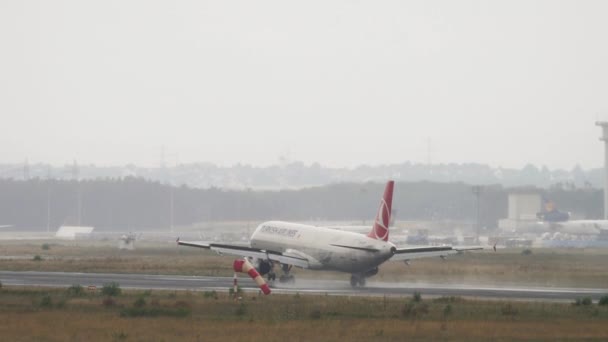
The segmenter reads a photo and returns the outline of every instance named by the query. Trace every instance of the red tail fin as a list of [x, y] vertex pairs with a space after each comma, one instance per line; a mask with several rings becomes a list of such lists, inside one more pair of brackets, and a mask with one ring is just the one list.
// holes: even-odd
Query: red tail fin
[[379, 209], [376, 217], [375, 222], [371, 231], [367, 236], [374, 239], [380, 239], [378, 240], [388, 241], [389, 233], [389, 227], [391, 214], [392, 200], [393, 195], [394, 181], [388, 181], [386, 185], [383, 197], [381, 201]]

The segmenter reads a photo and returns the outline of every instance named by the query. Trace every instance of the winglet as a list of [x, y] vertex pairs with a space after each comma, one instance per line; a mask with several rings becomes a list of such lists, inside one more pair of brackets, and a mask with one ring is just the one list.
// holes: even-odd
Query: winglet
[[372, 229], [367, 236], [371, 238], [386, 241], [388, 241], [389, 233], [389, 227], [391, 214], [392, 200], [393, 195], [394, 181], [390, 180], [386, 184], [383, 197], [381, 201], [379, 209]]

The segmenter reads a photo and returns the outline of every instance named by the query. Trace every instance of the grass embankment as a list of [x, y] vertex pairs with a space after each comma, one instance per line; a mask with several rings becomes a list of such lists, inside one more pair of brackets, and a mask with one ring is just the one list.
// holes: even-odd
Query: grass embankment
[[234, 301], [225, 293], [205, 292], [131, 291], [112, 297], [80, 291], [60, 290], [47, 290], [6, 287], [0, 291], [0, 336], [7, 341], [81, 341], [85, 340], [134, 341], [184, 341], [237, 340], [290, 341], [383, 340], [387, 341], [418, 340], [553, 340], [608, 340], [608, 306], [549, 303], [495, 302], [477, 301], [456, 298], [375, 298], [289, 295], [274, 295], [263, 297], [248, 294], [240, 301]]
[[[608, 250], [560, 249], [533, 249], [532, 255], [523, 255], [520, 249], [474, 252], [452, 256], [445, 261], [435, 258], [414, 260], [409, 267], [399, 262], [388, 262], [382, 265], [379, 273], [369, 281], [406, 282], [465, 283], [494, 284], [501, 285], [510, 284], [567, 287], [606, 287], [608, 283], [608, 268], [605, 263], [608, 258]], [[0, 269], [20, 271], [26, 270], [47, 271], [129, 273], [166, 274], [212, 276], [232, 276], [231, 264], [234, 258], [229, 256], [219, 256], [215, 253], [194, 248], [178, 247], [172, 244], [152, 244], [138, 243], [138, 248], [133, 251], [118, 250], [114, 244], [98, 242], [79, 241], [61, 244], [51, 243], [48, 249], [42, 249], [43, 242], [23, 244], [20, 242], [4, 243], [0, 249], [0, 256], [5, 256], [0, 262]], [[330, 272], [317, 272], [297, 269], [296, 273], [297, 277], [306, 278], [347, 279], [348, 275]], [[40, 255], [42, 260], [37, 261], [33, 260], [35, 255]], [[21, 259], [16, 256], [28, 256]]]

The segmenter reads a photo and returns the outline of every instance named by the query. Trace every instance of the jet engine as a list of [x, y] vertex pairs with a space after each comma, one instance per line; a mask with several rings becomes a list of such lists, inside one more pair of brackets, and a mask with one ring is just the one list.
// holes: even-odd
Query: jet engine
[[364, 273], [364, 277], [371, 277], [377, 274], [379, 270], [379, 268], [377, 267], [374, 268], [369, 270]]
[[262, 259], [258, 259], [254, 260], [254, 265], [256, 265], [256, 269], [259, 273], [259, 274], [263, 276], [271, 272], [273, 266], [271, 261], [270, 260]]

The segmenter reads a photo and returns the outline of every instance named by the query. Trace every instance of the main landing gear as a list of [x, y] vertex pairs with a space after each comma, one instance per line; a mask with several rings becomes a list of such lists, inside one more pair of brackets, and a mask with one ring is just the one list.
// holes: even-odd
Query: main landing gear
[[356, 288], [357, 286], [361, 287], [365, 287], [366, 283], [366, 277], [361, 275], [352, 274], [351, 276], [350, 283], [353, 288]]
[[283, 273], [279, 278], [279, 282], [285, 284], [294, 284], [295, 282], [295, 277], [289, 273], [292, 267], [292, 265], [281, 264], [281, 269]]
[[279, 281], [280, 283], [293, 284], [295, 283], [295, 277], [292, 275], [282, 275], [279, 277]]
[[364, 272], [355, 274], [353, 274], [352, 273], [350, 282], [352, 287], [354, 288], [358, 286], [361, 287], [365, 287], [366, 283], [366, 278], [371, 277], [377, 274], [379, 270], [377, 266]]

